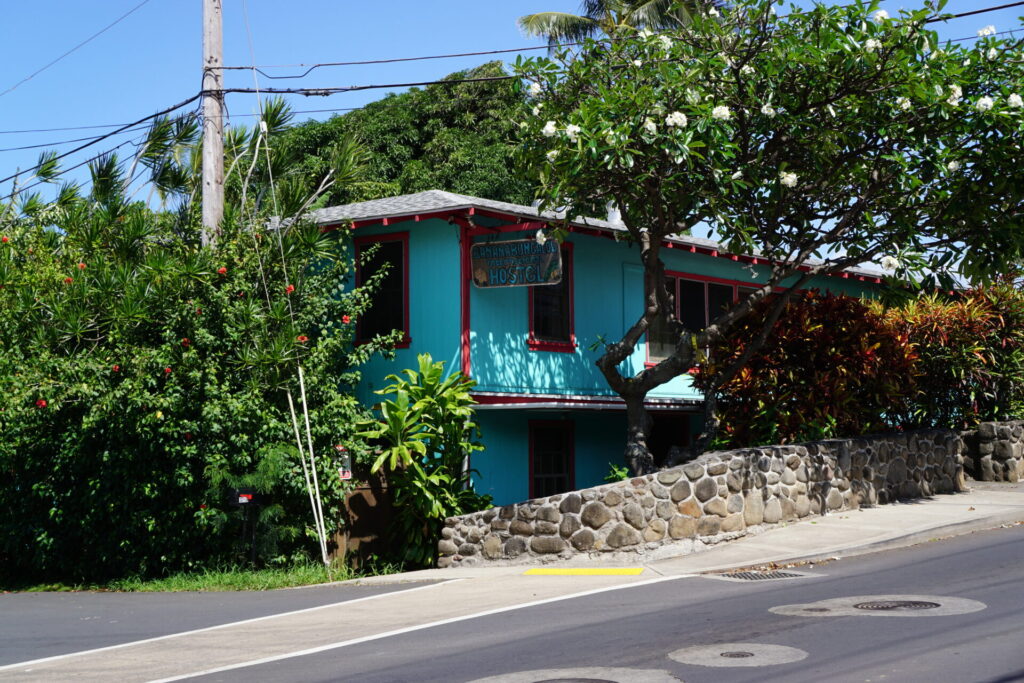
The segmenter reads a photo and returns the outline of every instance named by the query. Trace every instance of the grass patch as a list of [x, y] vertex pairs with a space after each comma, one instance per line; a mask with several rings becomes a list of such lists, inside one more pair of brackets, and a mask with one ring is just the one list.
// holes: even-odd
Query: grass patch
[[182, 573], [159, 578], [127, 578], [114, 580], [102, 585], [72, 585], [60, 583], [52, 583], [20, 586], [14, 589], [29, 592], [58, 591], [170, 592], [195, 591], [253, 591], [312, 585], [352, 579], [362, 576], [392, 574], [401, 571], [401, 566], [389, 564], [373, 564], [363, 571], [357, 571], [345, 566], [326, 567], [322, 564], [313, 562], [286, 567], [257, 569], [227, 567], [188, 573]]

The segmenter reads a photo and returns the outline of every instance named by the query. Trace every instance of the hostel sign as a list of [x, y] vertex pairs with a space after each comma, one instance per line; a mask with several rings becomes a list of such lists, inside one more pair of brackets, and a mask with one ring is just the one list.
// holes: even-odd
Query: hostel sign
[[541, 244], [534, 239], [483, 243], [472, 245], [471, 253], [473, 280], [476, 286], [483, 288], [546, 285], [560, 283], [562, 272], [560, 245], [556, 240], [550, 239]]

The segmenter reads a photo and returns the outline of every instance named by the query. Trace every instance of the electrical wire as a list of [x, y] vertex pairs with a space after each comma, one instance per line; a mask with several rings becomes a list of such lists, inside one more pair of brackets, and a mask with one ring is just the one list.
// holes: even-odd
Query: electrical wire
[[[199, 99], [205, 93], [201, 92], [177, 104], [123, 126], [115, 130], [95, 138], [88, 142], [73, 149], [55, 156], [49, 160], [58, 160], [64, 158], [96, 144], [101, 141], [128, 130], [138, 125], [159, 117], [181, 108]], [[4, 178], [0, 179], [0, 184], [14, 179], [25, 173], [36, 171], [40, 165], [38, 164], [24, 171], [20, 171]]]
[[45, 65], [0, 93], [1, 97], [11, 92], [23, 84], [62, 60], [79, 49], [104, 33], [108, 30], [122, 21], [152, 0], [144, 0], [119, 17], [114, 21], [76, 45]]

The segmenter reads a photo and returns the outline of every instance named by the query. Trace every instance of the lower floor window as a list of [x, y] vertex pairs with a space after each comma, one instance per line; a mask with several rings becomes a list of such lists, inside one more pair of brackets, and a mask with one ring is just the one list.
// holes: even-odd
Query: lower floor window
[[573, 454], [573, 422], [561, 421], [534, 420], [529, 422], [530, 454], [530, 498], [539, 498], [574, 490]]

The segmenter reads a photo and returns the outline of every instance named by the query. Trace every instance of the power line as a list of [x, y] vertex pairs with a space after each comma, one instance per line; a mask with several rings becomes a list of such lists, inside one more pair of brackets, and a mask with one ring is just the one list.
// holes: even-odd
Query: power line
[[0, 93], [0, 97], [9, 93], [65, 58], [93, 40], [108, 30], [151, 1], [152, 0], [144, 0], [108, 25], [65, 52], [58, 57], [37, 70]]
[[[169, 113], [199, 99], [204, 94], [201, 92], [177, 104], [155, 113], [142, 118], [103, 135], [95, 137], [90, 141], [73, 149], [50, 158], [51, 161], [59, 160], [77, 152], [87, 148], [103, 140], [125, 131], [136, 126]], [[20, 171], [7, 177], [0, 179], [0, 184], [12, 180], [25, 173], [38, 170], [39, 166], [38, 164], [24, 171]]]
[[71, 143], [97, 139], [102, 136], [89, 136], [85, 137], [72, 139], [17, 147], [4, 148], [0, 148], [0, 153], [7, 152], [28, 150], [41, 148], [58, 146]]
[[[138, 144], [141, 137], [134, 140], [127, 140], [117, 145], [79, 163], [61, 170], [52, 177], [58, 177], [95, 161], [129, 144]], [[19, 194], [38, 186], [49, 183], [49, 180], [39, 180], [22, 188], [20, 188], [0, 199], [0, 201], [7, 201]]]

